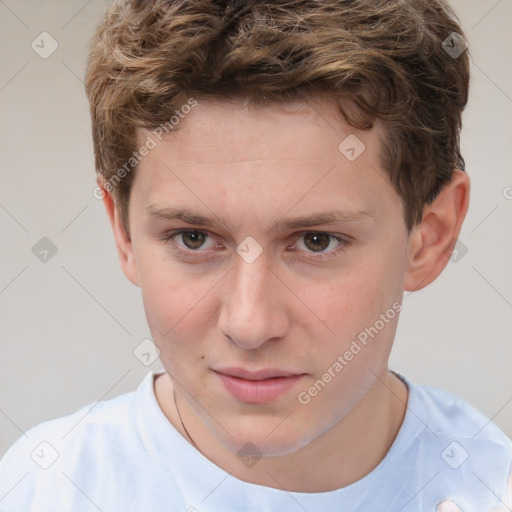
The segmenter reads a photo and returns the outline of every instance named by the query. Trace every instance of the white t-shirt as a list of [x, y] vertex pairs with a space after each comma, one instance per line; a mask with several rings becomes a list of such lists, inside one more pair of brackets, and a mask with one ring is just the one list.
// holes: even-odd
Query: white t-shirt
[[496, 506], [512, 506], [506, 490], [512, 458], [512, 442], [492, 423], [464, 401], [434, 388], [414, 385], [402, 376], [409, 389], [408, 407], [404, 421], [390, 450], [378, 466], [361, 480], [341, 489], [319, 493], [289, 492], [244, 482], [233, 477], [207, 459], [180, 435], [160, 409], [154, 390], [154, 374], [149, 373], [136, 391], [83, 408], [72, 415], [40, 424], [18, 440], [0, 462], [0, 512], [90, 512], [175, 512], [284, 511], [303, 512], [434, 512], [441, 501], [452, 500], [464, 512], [490, 512]]

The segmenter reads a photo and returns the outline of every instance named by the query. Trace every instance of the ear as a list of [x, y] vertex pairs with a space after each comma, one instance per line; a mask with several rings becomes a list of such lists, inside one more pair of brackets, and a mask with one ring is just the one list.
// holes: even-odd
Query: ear
[[404, 291], [416, 291], [426, 286], [436, 279], [449, 262], [467, 212], [469, 203], [470, 181], [466, 173], [457, 169], [450, 182], [446, 184], [438, 195], [430, 205], [425, 205], [421, 223], [411, 231], [409, 238], [409, 250], [408, 265], [404, 283]]
[[110, 222], [112, 227], [121, 268], [126, 277], [136, 286], [140, 286], [139, 281], [136, 262], [133, 251], [131, 239], [122, 222], [119, 211], [111, 194], [106, 188], [104, 178], [99, 175], [96, 181], [102, 192], [104, 205]]

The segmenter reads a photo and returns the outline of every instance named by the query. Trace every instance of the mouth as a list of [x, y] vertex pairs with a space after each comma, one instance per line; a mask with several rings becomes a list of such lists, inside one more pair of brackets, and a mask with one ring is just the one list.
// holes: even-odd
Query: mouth
[[296, 373], [278, 369], [263, 369], [255, 371], [250, 371], [240, 368], [223, 368], [212, 371], [217, 375], [227, 391], [237, 401], [250, 404], [261, 404], [269, 402], [276, 399], [292, 389], [306, 374], [302, 373]]

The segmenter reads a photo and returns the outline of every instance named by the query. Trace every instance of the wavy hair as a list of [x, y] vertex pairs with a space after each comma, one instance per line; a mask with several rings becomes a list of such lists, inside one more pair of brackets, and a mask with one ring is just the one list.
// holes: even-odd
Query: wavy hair
[[[109, 181], [137, 150], [137, 128], [153, 129], [164, 123], [192, 97], [202, 100], [242, 97], [257, 105], [263, 102], [282, 102], [324, 94], [332, 98], [346, 122], [359, 129], [370, 130], [376, 118], [384, 123], [386, 134], [381, 153], [382, 163], [403, 203], [405, 223], [409, 231], [421, 221], [424, 205], [432, 202], [457, 168], [465, 170], [460, 144], [461, 114], [468, 100], [469, 60], [466, 50], [457, 55], [449, 51], [455, 44], [467, 46], [456, 16], [445, 0], [224, 0], [114, 0], [96, 31], [91, 44], [86, 74], [86, 90], [90, 105], [96, 172]], [[128, 204], [135, 167], [112, 190], [124, 224], [128, 228]]]

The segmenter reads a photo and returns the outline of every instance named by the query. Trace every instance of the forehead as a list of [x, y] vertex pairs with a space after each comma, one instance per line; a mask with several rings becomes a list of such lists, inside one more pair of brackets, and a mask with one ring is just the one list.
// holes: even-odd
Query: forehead
[[[322, 96], [301, 100], [255, 105], [241, 99], [231, 99], [227, 101], [195, 101], [196, 106], [183, 111], [179, 117], [174, 114], [172, 123], [164, 124], [153, 130], [137, 129], [139, 147], [143, 146], [148, 137], [155, 141], [157, 147], [143, 160], [161, 160], [164, 153], [171, 157], [173, 162], [192, 163], [194, 167], [224, 165], [261, 160], [276, 160], [296, 161], [298, 166], [312, 162], [334, 164], [342, 154], [352, 162], [364, 151], [364, 159], [380, 170], [380, 157], [385, 131], [382, 124], [376, 121], [372, 130], [366, 131], [359, 130], [346, 123], [333, 100]], [[350, 105], [343, 105], [348, 110]]]
[[[215, 213], [219, 210], [219, 196], [227, 208], [242, 214], [255, 213], [261, 206], [268, 212], [270, 206], [275, 209], [274, 214], [284, 214], [286, 209], [295, 208], [295, 213], [330, 201], [329, 209], [334, 209], [334, 202], [347, 211], [370, 211], [379, 194], [395, 194], [380, 163], [380, 156], [383, 127], [377, 123], [371, 131], [360, 131], [347, 124], [337, 110], [335, 103], [322, 98], [312, 100], [255, 106], [243, 101], [217, 102], [198, 102], [196, 107], [180, 119], [174, 132], [160, 135], [161, 139], [139, 164], [133, 185], [139, 197], [138, 208], [189, 207], [191, 201], [207, 214], [206, 205], [215, 205]], [[147, 137], [156, 138], [152, 130], [139, 130], [139, 143], [143, 144]]]
[[[240, 145], [256, 154], [261, 148], [259, 143], [264, 141], [266, 145], [266, 153], [281, 153], [291, 147], [295, 155], [318, 157], [320, 153], [337, 155], [339, 144], [346, 136], [350, 134], [381, 139], [384, 134], [383, 125], [377, 121], [371, 131], [361, 131], [346, 123], [333, 100], [322, 95], [305, 99], [254, 105], [242, 99], [196, 101], [196, 106], [179, 116], [173, 116], [172, 124], [162, 125], [156, 129], [162, 134], [157, 138], [170, 142], [179, 139], [181, 145], [186, 142], [188, 152], [191, 146], [198, 147], [209, 145], [230, 145], [230, 153], [235, 153]], [[139, 142], [152, 131], [138, 129]], [[315, 140], [318, 151], [310, 144], [303, 144], [307, 140]], [[350, 105], [344, 103], [344, 109], [351, 111]], [[318, 145], [318, 138], [322, 139], [322, 144]], [[216, 156], [211, 154], [210, 160]]]

